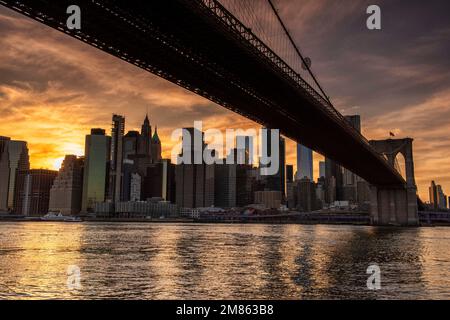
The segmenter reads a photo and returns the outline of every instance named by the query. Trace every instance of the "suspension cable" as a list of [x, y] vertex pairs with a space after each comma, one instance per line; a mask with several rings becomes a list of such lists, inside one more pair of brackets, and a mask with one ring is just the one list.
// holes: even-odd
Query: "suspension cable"
[[282, 27], [290, 42], [293, 47], [300, 58], [303, 64], [322, 93], [330, 105], [333, 106], [332, 102], [330, 100], [329, 96], [325, 93], [323, 89], [318, 82], [318, 81], [312, 72], [309, 65], [304, 58], [300, 52], [299, 48], [298, 48], [286, 27], [273, 3], [272, 0], [268, 0], [268, 2]]

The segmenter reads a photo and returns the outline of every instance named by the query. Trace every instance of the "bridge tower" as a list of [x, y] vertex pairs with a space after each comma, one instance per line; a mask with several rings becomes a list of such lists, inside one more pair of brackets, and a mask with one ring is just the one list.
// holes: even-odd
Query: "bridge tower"
[[382, 225], [418, 225], [419, 221], [418, 215], [417, 194], [417, 187], [415, 181], [412, 143], [414, 139], [408, 138], [403, 139], [371, 140], [370, 145], [379, 153], [386, 157], [388, 163], [394, 167], [396, 158], [399, 153], [402, 154], [405, 160], [405, 166], [406, 184], [403, 186], [394, 186], [390, 187], [382, 186], [371, 186], [371, 205], [370, 212], [373, 224]]

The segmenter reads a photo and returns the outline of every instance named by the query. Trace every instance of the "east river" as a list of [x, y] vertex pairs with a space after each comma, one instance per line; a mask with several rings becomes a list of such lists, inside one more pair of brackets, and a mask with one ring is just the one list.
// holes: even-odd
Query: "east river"
[[[450, 299], [450, 227], [400, 229], [351, 226], [299, 225], [253, 225], [126, 223], [0, 222], [0, 299], [430, 299]], [[374, 265], [380, 267], [380, 290], [368, 290], [366, 268]]]

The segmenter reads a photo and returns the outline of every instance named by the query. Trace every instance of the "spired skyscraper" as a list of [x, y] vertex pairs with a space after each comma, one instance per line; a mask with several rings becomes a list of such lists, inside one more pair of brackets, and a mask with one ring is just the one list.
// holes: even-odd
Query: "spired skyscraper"
[[300, 144], [297, 144], [297, 173], [296, 180], [300, 180], [306, 177], [307, 178], [311, 181], [313, 181], [313, 151], [310, 149]]
[[91, 134], [86, 136], [85, 151], [85, 161], [83, 179], [82, 210], [82, 212], [88, 212], [92, 211], [96, 202], [105, 202], [108, 167], [110, 159], [110, 155], [111, 137], [105, 135], [105, 129], [92, 129]]
[[123, 147], [121, 187], [120, 198], [117, 198], [116, 201], [145, 200], [151, 196], [152, 192], [148, 192], [151, 178], [148, 174], [153, 172], [155, 167], [162, 162], [162, 145], [156, 129], [152, 136], [152, 128], [147, 114], [141, 127], [141, 132], [135, 131], [129, 131], [123, 138]]
[[28, 170], [30, 168], [27, 144], [25, 141], [16, 141], [6, 137], [0, 137], [0, 211], [12, 211], [14, 207], [14, 202], [16, 181], [18, 172]]

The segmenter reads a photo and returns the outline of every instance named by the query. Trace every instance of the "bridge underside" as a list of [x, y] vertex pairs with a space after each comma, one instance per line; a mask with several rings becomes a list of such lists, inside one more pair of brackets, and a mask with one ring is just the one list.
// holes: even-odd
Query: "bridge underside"
[[300, 87], [276, 65], [263, 56], [253, 45], [215, 15], [200, 1], [193, 0], [135, 1], [116, 1], [110, 0], [78, 1], [82, 14], [82, 28], [76, 32], [66, 29], [66, 9], [73, 1], [14, 0], [0, 0], [0, 3], [81, 40], [211, 100], [231, 110], [268, 127], [279, 128], [284, 135], [334, 160], [374, 185], [381, 186], [403, 186], [404, 181], [399, 174], [374, 152], [368, 144], [348, 129], [341, 120], [330, 115], [317, 100]]
[[406, 187], [405, 180], [360, 136], [339, 116], [332, 112], [309, 90], [291, 78], [282, 65], [273, 62], [255, 40], [248, 35], [249, 30], [242, 29], [224, 12], [204, 5], [205, 3], [218, 4], [213, 0], [175, 0], [153, 1], [85, 0], [77, 1], [82, 13], [82, 30], [67, 30], [66, 25], [66, 9], [73, 1], [19, 0], [0, 0], [2, 4], [113, 55], [170, 81], [269, 128], [279, 128], [284, 135], [332, 159], [372, 184], [372, 215], [374, 224], [416, 224], [417, 208], [415, 191]]

